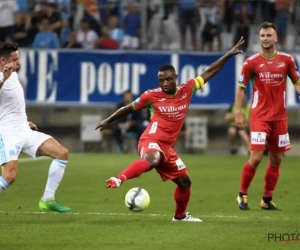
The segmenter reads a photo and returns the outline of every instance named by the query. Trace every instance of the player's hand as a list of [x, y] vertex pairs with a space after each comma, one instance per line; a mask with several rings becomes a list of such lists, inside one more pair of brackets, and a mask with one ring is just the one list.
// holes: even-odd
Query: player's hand
[[29, 121], [29, 126], [31, 129], [32, 130], [38, 131], [38, 129], [36, 125], [34, 123], [30, 122]]
[[236, 113], [235, 116], [235, 123], [236, 127], [243, 130], [244, 129], [246, 125], [246, 121], [244, 115], [240, 113]]
[[7, 63], [9, 64], [5, 64], [3, 70], [4, 79], [5, 79], [9, 78], [11, 74], [15, 69], [14, 64], [12, 63]]
[[102, 121], [97, 125], [98, 126], [94, 129], [97, 130], [98, 130], [99, 128], [100, 132], [107, 128], [109, 125], [109, 123], [107, 119]]
[[242, 36], [236, 45], [228, 52], [230, 55], [234, 55], [239, 54], [244, 52], [238, 48], [245, 42], [243, 36]]

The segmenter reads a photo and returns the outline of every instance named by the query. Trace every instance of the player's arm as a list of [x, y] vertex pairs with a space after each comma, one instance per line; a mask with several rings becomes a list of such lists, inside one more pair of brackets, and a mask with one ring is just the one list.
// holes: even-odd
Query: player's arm
[[104, 130], [105, 129], [113, 122], [120, 118], [125, 117], [134, 112], [145, 107], [148, 102], [149, 94], [148, 96], [148, 91], [147, 91], [134, 101], [132, 103], [120, 108], [116, 111], [110, 116], [104, 120], [99, 123], [95, 129], [95, 130], [100, 129], [100, 131]]
[[100, 131], [101, 131], [106, 128], [113, 122], [119, 119], [120, 118], [125, 117], [134, 112], [135, 110], [131, 104], [125, 106], [120, 108], [116, 111], [110, 116], [104, 120], [99, 123], [95, 129], [95, 130], [100, 129]]
[[243, 102], [245, 94], [245, 90], [249, 81], [250, 81], [251, 77], [253, 74], [252, 62], [251, 61], [247, 59], [243, 65], [242, 71], [239, 79], [238, 84], [236, 91], [235, 102], [235, 122], [237, 127], [241, 129], [244, 129], [246, 122], [245, 118], [242, 113], [242, 110]]
[[290, 57], [288, 63], [288, 75], [294, 85], [296, 91], [300, 94], [300, 74], [295, 63], [295, 62], [292, 57]]
[[201, 87], [221, 70], [226, 63], [231, 57], [241, 53], [243, 52], [238, 48], [244, 43], [244, 40], [242, 36], [241, 38], [237, 44], [228, 52], [216, 61], [209, 66], [200, 76], [203, 80], [203, 82], [200, 82], [198, 86], [201, 88]]
[[14, 69], [14, 67], [13, 63], [9, 63], [5, 65], [3, 69], [3, 75], [0, 79], [0, 91], [3, 86], [5, 82], [10, 76]]
[[0, 91], [2, 87], [6, 79], [1, 79], [0, 82]]

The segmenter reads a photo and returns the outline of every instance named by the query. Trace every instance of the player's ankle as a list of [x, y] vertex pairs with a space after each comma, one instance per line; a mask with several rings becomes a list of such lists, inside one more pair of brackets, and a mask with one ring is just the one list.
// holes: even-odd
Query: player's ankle
[[263, 196], [262, 198], [265, 203], [271, 202], [272, 200], [272, 196], [266, 197], [267, 196]]
[[186, 218], [186, 215], [182, 216], [174, 216], [174, 218], [178, 220], [182, 220], [182, 219]]
[[127, 179], [125, 175], [120, 175], [115, 177], [120, 180], [121, 184], [125, 181], [127, 180], [125, 179]]

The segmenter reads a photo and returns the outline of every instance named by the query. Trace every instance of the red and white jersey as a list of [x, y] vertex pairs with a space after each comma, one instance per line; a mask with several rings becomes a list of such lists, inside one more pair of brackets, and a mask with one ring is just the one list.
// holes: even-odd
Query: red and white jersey
[[149, 108], [151, 115], [150, 123], [142, 135], [140, 139], [153, 139], [153, 140], [168, 144], [175, 144], [179, 133], [182, 127], [189, 107], [191, 98], [194, 92], [199, 89], [204, 85], [204, 79], [200, 76], [190, 80], [183, 84], [177, 86], [177, 91], [175, 95], [169, 95], [163, 92], [161, 88], [152, 89], [145, 92], [138, 98], [132, 103], [133, 107], [138, 110], [147, 107]]
[[274, 121], [287, 119], [286, 100], [286, 90], [287, 76], [295, 84], [300, 82], [300, 76], [295, 63], [291, 55], [282, 52], [278, 52], [271, 58], [266, 58], [263, 54], [259, 53], [247, 58], [243, 66], [238, 85], [245, 88], [250, 81], [253, 87], [253, 95], [250, 119], [253, 120]]

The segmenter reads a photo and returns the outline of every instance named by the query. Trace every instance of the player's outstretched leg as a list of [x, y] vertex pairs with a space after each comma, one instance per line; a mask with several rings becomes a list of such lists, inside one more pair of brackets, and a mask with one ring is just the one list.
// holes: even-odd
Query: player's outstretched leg
[[49, 210], [50, 211], [60, 212], [61, 213], [70, 211], [70, 208], [62, 205], [55, 199], [55, 193], [63, 177], [67, 163], [68, 163], [68, 158], [69, 154], [67, 149], [61, 145], [54, 139], [50, 138], [41, 144], [37, 151], [38, 156], [48, 156], [54, 158], [50, 166], [45, 190], [43, 196], [39, 202], [39, 206], [40, 210], [45, 211]]
[[255, 175], [256, 171], [257, 168], [262, 159], [263, 155], [263, 151], [251, 151], [250, 157], [249, 161], [246, 162], [243, 168], [242, 173], [240, 185], [240, 190], [238, 195], [237, 198], [238, 207], [242, 210], [249, 210], [250, 208], [248, 204], [248, 189]]
[[2, 167], [2, 176], [0, 176], [0, 194], [6, 190], [9, 186], [13, 184], [13, 183], [16, 179], [18, 170], [18, 165], [17, 156], [12, 160], [8, 160], [10, 161], [6, 162], [5, 157], [0, 158], [0, 164]]
[[278, 153], [270, 152], [270, 163], [268, 163], [265, 174], [265, 181], [264, 194], [262, 198], [261, 203], [260, 205], [262, 209], [267, 210], [282, 210], [276, 206], [274, 202], [272, 197], [279, 178], [280, 172], [280, 166], [282, 158], [282, 153]]
[[139, 177], [142, 173], [149, 171], [157, 166], [160, 161], [161, 157], [161, 153], [158, 151], [152, 151], [154, 152], [145, 153], [147, 154], [143, 155], [141, 160], [137, 160], [132, 163], [116, 177], [112, 177], [107, 180], [106, 183], [107, 188], [116, 188], [120, 186], [125, 181], [130, 179]]
[[176, 204], [175, 213], [172, 219], [172, 221], [195, 222], [202, 222], [202, 220], [197, 218], [195, 218], [187, 212], [186, 211], [188, 203], [190, 199], [191, 193], [191, 181], [188, 175], [187, 175], [171, 180], [177, 184], [177, 187], [175, 188], [174, 197]]

